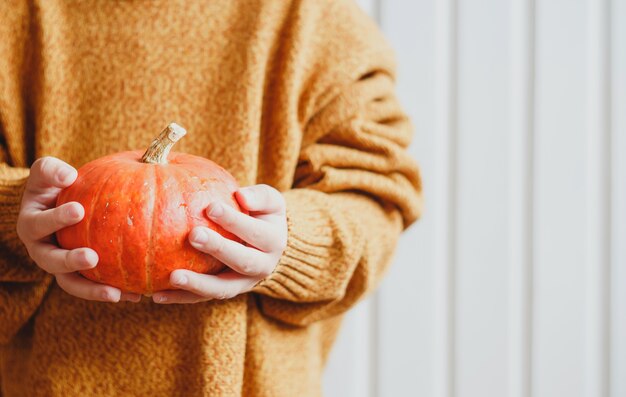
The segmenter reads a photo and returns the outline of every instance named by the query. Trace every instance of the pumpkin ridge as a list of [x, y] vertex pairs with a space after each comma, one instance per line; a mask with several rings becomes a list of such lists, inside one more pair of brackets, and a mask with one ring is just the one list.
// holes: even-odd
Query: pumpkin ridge
[[[184, 207], [185, 217], [185, 229], [191, 230], [189, 218], [189, 213], [186, 198], [183, 192], [186, 190], [182, 185], [182, 181], [184, 181], [186, 185], [189, 181], [188, 174], [183, 171], [179, 166], [173, 166], [168, 169], [169, 172], [174, 175], [178, 175], [178, 177], [174, 177], [174, 180], [177, 185], [177, 189], [176, 189], [180, 196], [180, 199], [185, 203]], [[182, 260], [185, 264], [185, 268], [194, 271], [194, 269], [192, 265], [193, 261], [193, 255], [191, 261], [187, 258], [188, 254], [188, 251], [182, 249]], [[183, 238], [188, 239], [189, 233]], [[170, 164], [177, 164], [172, 161], [170, 161]], [[186, 243], [183, 241], [183, 245]]]
[[[200, 177], [197, 173], [191, 170], [188, 170], [187, 173], [189, 177], [187, 182], [193, 185], [196, 192], [201, 190], [200, 182], [199, 184]], [[194, 223], [192, 222], [193, 217], [188, 207], [186, 207], [185, 210], [187, 218], [187, 224], [192, 228]], [[192, 256], [190, 267], [195, 271], [196, 262], [197, 256]], [[195, 179], [192, 177], [196, 177]]]
[[154, 242], [154, 231], [156, 218], [155, 214], [156, 208], [157, 192], [159, 181], [157, 170], [154, 165], [149, 165], [152, 170], [152, 173], [154, 180], [151, 185], [155, 187], [152, 192], [151, 208], [146, 212], [152, 213], [150, 222], [151, 226], [149, 229], [148, 242], [145, 265], [146, 277], [146, 285], [147, 295], [152, 295], [152, 268], [153, 264]]
[[[97, 192], [93, 195], [90, 207], [92, 210], [99, 200], [104, 187], [108, 182], [116, 173], [115, 171], [112, 171], [103, 181], [98, 188]], [[88, 220], [87, 220], [85, 229], [86, 231], [87, 247], [91, 246], [91, 233], [92, 223], [94, 211], [90, 211]], [[99, 271], [96, 265], [92, 270], [93, 274], [97, 279], [97, 281], [102, 281], [101, 276]]]
[[[72, 186], [61, 191], [57, 199], [57, 206], [65, 202], [75, 201], [80, 203], [73, 193], [70, 189]], [[94, 167], [81, 174], [79, 173], [77, 180], [76, 179], [75, 184], [78, 179], [85, 180], [86, 176], [91, 174], [99, 169], [98, 167]], [[86, 213], [85, 218], [86, 231], [85, 235], [88, 236], [89, 232], [89, 223], [86, 221], [88, 218]], [[82, 246], [89, 247], [89, 240], [87, 239]], [[61, 245], [61, 238], [57, 233], [57, 239]], [[95, 273], [95, 268], [90, 270]], [[110, 160], [103, 163], [108, 163], [113, 160]], [[92, 162], [88, 162], [84, 166], [88, 165]], [[88, 216], [92, 216], [90, 212]], [[66, 196], [70, 196], [69, 198]]]
[[[122, 282], [124, 278], [125, 269], [120, 266], [120, 251], [121, 225], [115, 226], [114, 219], [110, 210], [114, 211], [113, 206], [120, 210], [120, 202], [123, 202], [117, 194], [110, 194], [117, 189], [123, 191], [128, 182], [124, 179], [124, 175], [114, 171], [110, 176], [106, 178], [96, 195], [96, 200], [93, 207], [103, 209], [102, 213], [104, 224], [93, 224], [89, 227], [98, 227], [97, 231], [90, 230], [90, 235], [97, 235], [102, 234], [103, 227], [107, 226], [107, 230], [114, 229], [116, 234], [115, 243], [106, 247], [106, 260], [107, 266], [102, 268], [100, 274], [102, 281], [115, 287], [124, 290]], [[109, 207], [111, 203], [111, 209], [107, 210]], [[117, 273], [110, 273], [117, 271]]]
[[[125, 233], [120, 229], [119, 234], [117, 248], [117, 260], [123, 280], [125, 291], [129, 291], [129, 279], [128, 272], [124, 266], [122, 262], [122, 257], [124, 246], [124, 237]], [[130, 175], [122, 185], [119, 189], [123, 192], [127, 186], [132, 182], [136, 173], [136, 172]], [[127, 202], [126, 220], [128, 218], [130, 213], [133, 207]]]

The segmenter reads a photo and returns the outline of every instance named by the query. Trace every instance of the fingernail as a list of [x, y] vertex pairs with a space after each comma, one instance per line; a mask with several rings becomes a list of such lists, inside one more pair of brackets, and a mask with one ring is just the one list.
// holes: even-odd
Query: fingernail
[[178, 285], [184, 285], [186, 284], [188, 280], [186, 276], [182, 275], [177, 275], [173, 277], [173, 284]]
[[209, 212], [209, 216], [214, 218], [222, 216], [224, 209], [221, 203], [215, 203], [211, 205]]
[[91, 269], [97, 266], [97, 260], [92, 257], [91, 255], [87, 254], [85, 254], [84, 259], [85, 259], [86, 269]]
[[60, 183], [64, 183], [71, 177], [74, 172], [75, 171], [70, 168], [66, 167], [62, 167], [62, 168], [58, 170], [56, 175], [57, 179]]
[[155, 301], [158, 303], [159, 303], [167, 301], [167, 297], [163, 295], [164, 296], [159, 296], [155, 297]]
[[209, 236], [207, 232], [202, 230], [196, 230], [194, 234], [193, 241], [199, 244], [203, 244], [209, 241]]
[[71, 219], [76, 219], [80, 217], [82, 215], [81, 214], [78, 208], [74, 205], [70, 205], [66, 210], [66, 212], [67, 216]]
[[108, 291], [103, 291], [101, 294], [101, 295], [103, 299], [108, 301], [111, 300], [111, 296]]

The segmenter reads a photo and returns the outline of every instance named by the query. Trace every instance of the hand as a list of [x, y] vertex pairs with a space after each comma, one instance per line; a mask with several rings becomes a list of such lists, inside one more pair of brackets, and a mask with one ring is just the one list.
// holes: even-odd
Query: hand
[[260, 281], [273, 272], [287, 244], [287, 226], [285, 202], [283, 196], [275, 189], [267, 185], [256, 185], [239, 189], [234, 195], [241, 207], [249, 211], [249, 216], [218, 202], [211, 203], [206, 212], [210, 219], [243, 240], [246, 244], [235, 242], [206, 227], [195, 227], [189, 235], [190, 243], [197, 249], [213, 256], [230, 268], [216, 275], [202, 274], [187, 270], [176, 270], [171, 273], [170, 283], [180, 290], [163, 291], [153, 294], [153, 300], [157, 303], [195, 303], [215, 299], [228, 299], [249, 291]]
[[140, 301], [141, 295], [123, 292], [117, 288], [91, 281], [81, 276], [77, 271], [96, 267], [98, 260], [98, 254], [90, 248], [81, 248], [66, 250], [58, 247], [53, 236], [56, 231], [79, 222], [84, 216], [84, 207], [76, 202], [67, 203], [55, 208], [58, 195], [62, 189], [70, 185], [76, 180], [78, 173], [73, 167], [55, 157], [44, 157], [37, 160], [31, 168], [25, 189], [17, 222], [17, 234], [26, 247], [30, 256], [41, 269], [55, 276], [58, 285], [66, 292], [77, 297], [89, 300], [115, 302], [122, 300]]

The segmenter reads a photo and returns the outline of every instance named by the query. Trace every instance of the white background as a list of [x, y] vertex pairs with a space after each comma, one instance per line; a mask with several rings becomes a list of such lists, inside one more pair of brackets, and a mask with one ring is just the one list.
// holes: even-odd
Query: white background
[[377, 21], [396, 50], [399, 63], [398, 92], [417, 129], [411, 151], [423, 171], [426, 206], [422, 219], [404, 234], [397, 257], [379, 292], [349, 313], [325, 374], [325, 391], [327, 397], [400, 397], [404, 396], [463, 397], [626, 397], [626, 0], [364, 0], [358, 2]]

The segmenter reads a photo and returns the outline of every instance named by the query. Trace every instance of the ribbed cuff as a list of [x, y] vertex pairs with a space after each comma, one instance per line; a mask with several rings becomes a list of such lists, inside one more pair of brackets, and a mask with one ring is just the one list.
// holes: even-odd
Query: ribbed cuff
[[18, 168], [10, 167], [5, 164], [0, 164], [0, 239], [2, 250], [7, 244], [12, 245], [17, 238], [16, 227], [16, 223], [20, 208], [22, 197], [29, 171], [25, 168]]
[[18, 168], [10, 167], [4, 164], [0, 164], [0, 281], [21, 282], [39, 281], [46, 273], [37, 267], [28, 255], [26, 249], [17, 235], [16, 226], [23, 194], [29, 170], [25, 168]]
[[[281, 299], [297, 302], [316, 302], [340, 299], [344, 294], [352, 273], [357, 263], [355, 256], [358, 245], [349, 235], [349, 229], [342, 214], [334, 213], [327, 194], [306, 189], [294, 189], [284, 194], [287, 204], [288, 237], [287, 246], [274, 272], [255, 286], [253, 292]], [[353, 244], [345, 245], [351, 239]]]

